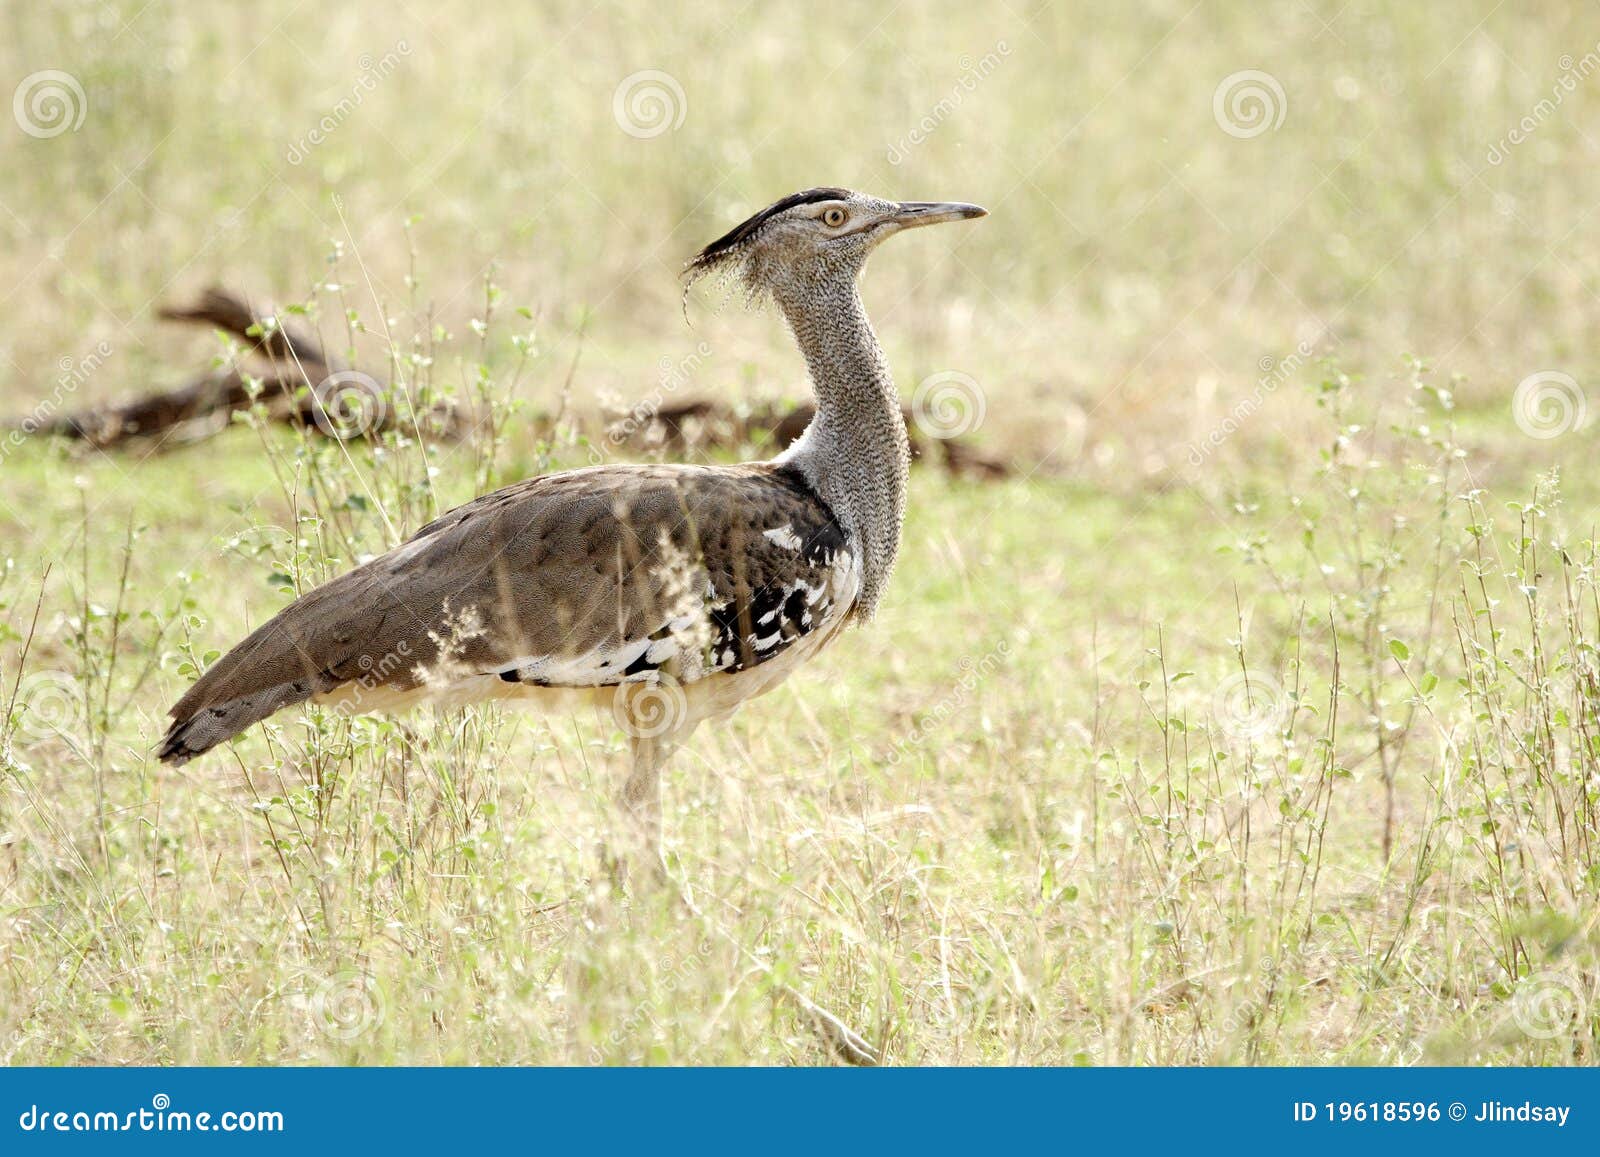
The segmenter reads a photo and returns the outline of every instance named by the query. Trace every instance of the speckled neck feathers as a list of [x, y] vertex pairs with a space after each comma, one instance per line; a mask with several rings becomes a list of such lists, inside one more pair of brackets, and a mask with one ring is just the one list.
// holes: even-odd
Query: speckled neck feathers
[[804, 434], [778, 459], [799, 469], [835, 515], [863, 558], [862, 586], [856, 615], [870, 619], [883, 594], [894, 565], [903, 525], [910, 458], [909, 443], [896, 386], [855, 284], [856, 268], [839, 268], [824, 278], [801, 285], [792, 282], [773, 291], [808, 364], [817, 400], [817, 415]]

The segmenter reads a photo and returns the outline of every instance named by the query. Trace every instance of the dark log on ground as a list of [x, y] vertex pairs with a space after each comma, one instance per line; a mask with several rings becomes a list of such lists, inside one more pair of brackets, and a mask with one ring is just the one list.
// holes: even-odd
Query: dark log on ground
[[[104, 450], [128, 441], [161, 438], [164, 444], [180, 445], [199, 440], [228, 427], [233, 415], [263, 405], [269, 419], [344, 440], [402, 426], [413, 429], [413, 420], [398, 413], [387, 385], [375, 376], [346, 368], [327, 354], [315, 334], [296, 320], [267, 309], [254, 309], [242, 296], [220, 288], [210, 288], [191, 306], [163, 308], [158, 316], [170, 321], [211, 326], [241, 339], [249, 348], [246, 367], [213, 370], [176, 389], [146, 394], [129, 401], [100, 406], [41, 421], [10, 423], [11, 428], [84, 441]], [[461, 436], [466, 424], [455, 407], [439, 405], [416, 417], [415, 425], [426, 436], [446, 441]], [[258, 380], [261, 388], [253, 394], [246, 377]]]
[[[659, 448], [678, 454], [744, 448], [785, 448], [800, 436], [816, 414], [814, 404], [804, 403], [788, 408], [760, 407], [742, 415], [733, 408], [702, 399], [666, 407], [643, 419], [628, 419], [612, 425], [612, 438], [638, 448]], [[937, 463], [956, 476], [980, 479], [1004, 478], [1012, 472], [1008, 465], [959, 438], [935, 438], [924, 434], [908, 408], [903, 413], [910, 438], [913, 459]], [[626, 430], [626, 437], [617, 439], [616, 430]]]
[[327, 356], [318, 338], [292, 317], [286, 317], [268, 309], [257, 311], [242, 297], [220, 287], [213, 287], [204, 291], [197, 302], [187, 307], [163, 307], [158, 314], [162, 319], [186, 323], [209, 325], [238, 337], [251, 345], [255, 351], [272, 360], [292, 365], [298, 363], [333, 369], [342, 368]]
[[[110, 448], [133, 439], [157, 436], [188, 426], [176, 436], [179, 442], [192, 441], [226, 425], [233, 412], [247, 410], [253, 402], [245, 382], [237, 371], [219, 370], [177, 389], [146, 395], [125, 403], [102, 406], [68, 414], [37, 424], [35, 432], [85, 441], [98, 448]], [[266, 372], [259, 398], [272, 411], [299, 415], [305, 410], [303, 421], [310, 421], [309, 396], [299, 371], [282, 373]]]
[[[248, 384], [239, 371], [220, 369], [173, 390], [145, 395], [128, 402], [97, 407], [18, 427], [30, 434], [54, 435], [87, 443], [99, 449], [112, 449], [128, 442], [162, 436], [165, 445], [175, 447], [202, 440], [226, 429], [234, 416], [262, 405], [269, 420], [344, 440], [412, 424], [396, 415], [382, 388], [360, 379], [328, 380], [310, 386], [300, 368], [280, 370], [266, 368]], [[460, 437], [464, 426], [455, 408], [439, 406], [419, 416], [420, 431], [429, 438], [445, 441]]]
[[[463, 436], [468, 427], [467, 413], [442, 403], [413, 419], [398, 412], [387, 384], [379, 378], [342, 365], [328, 356], [316, 335], [294, 318], [252, 307], [240, 294], [212, 287], [190, 306], [163, 308], [162, 319], [214, 327], [245, 341], [255, 368], [218, 369], [194, 379], [182, 387], [40, 421], [10, 424], [11, 428], [81, 441], [105, 450], [133, 441], [160, 437], [164, 444], [187, 444], [225, 429], [235, 415], [262, 405], [269, 419], [342, 440], [402, 426], [432, 439], [449, 440]], [[782, 449], [798, 438], [815, 414], [810, 402], [791, 408], [761, 407], [747, 411], [701, 399], [638, 412], [605, 428], [605, 438], [612, 446], [675, 454]], [[986, 479], [1007, 476], [1009, 467], [960, 440], [925, 437], [907, 410], [913, 457], [938, 464], [954, 475]], [[246, 376], [262, 383], [253, 395]]]

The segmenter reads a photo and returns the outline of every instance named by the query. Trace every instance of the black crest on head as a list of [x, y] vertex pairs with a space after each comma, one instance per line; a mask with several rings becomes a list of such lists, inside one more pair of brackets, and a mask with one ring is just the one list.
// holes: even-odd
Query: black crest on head
[[689, 264], [691, 271], [714, 263], [754, 235], [762, 225], [773, 217], [797, 206], [823, 201], [844, 199], [850, 196], [849, 190], [835, 187], [817, 187], [789, 195], [760, 211], [705, 247]]

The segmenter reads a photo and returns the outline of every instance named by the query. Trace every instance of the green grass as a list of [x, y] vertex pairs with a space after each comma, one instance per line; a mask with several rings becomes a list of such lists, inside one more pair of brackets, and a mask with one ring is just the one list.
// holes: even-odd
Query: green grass
[[[302, 305], [331, 343], [429, 397], [486, 398], [501, 424], [454, 446], [329, 444], [249, 423], [199, 445], [105, 456], [36, 442], [0, 452], [0, 1057], [13, 1063], [823, 1063], [827, 1054], [734, 942], [909, 1063], [1594, 1063], [1600, 943], [1600, 673], [1591, 427], [1536, 440], [1513, 420], [1512, 387], [1540, 370], [1589, 381], [1598, 251], [1587, 227], [1596, 99], [1588, 80], [1500, 166], [1483, 157], [1594, 40], [1563, 4], [1475, 11], [1393, 4], [1023, 9], [797, 13], [704, 4], [651, 21], [610, 8], [357, 7], [315, 17], [272, 5], [214, 11], [160, 3], [17, 8], [0, 40], [0, 78], [64, 68], [88, 94], [83, 128], [48, 140], [0, 131], [0, 389], [8, 410], [94, 401], [176, 380], [227, 352], [213, 339], [156, 325], [155, 307], [215, 279]], [[642, 397], [706, 344], [682, 396], [798, 397], [802, 371], [775, 318], [696, 299], [685, 327], [674, 276], [680, 260], [751, 207], [799, 186], [835, 181], [888, 194], [986, 202], [988, 221], [901, 239], [873, 260], [864, 289], [904, 390], [942, 369], [975, 378], [987, 403], [977, 440], [1016, 469], [992, 485], [915, 472], [903, 559], [877, 621], [680, 754], [667, 773], [666, 841], [674, 874], [733, 944], [653, 898], [612, 895], [597, 867], [628, 756], [608, 717], [538, 718], [484, 708], [380, 720], [294, 710], [181, 770], [151, 760], [166, 709], [202, 665], [293, 596], [486, 487], [589, 459], [573, 422], [546, 429], [567, 380], [578, 419]], [[1249, 140], [1222, 133], [1211, 113], [1217, 82], [1244, 68], [1270, 71], [1287, 93], [1282, 127]], [[617, 82], [651, 67], [672, 74], [687, 96], [681, 128], [641, 141], [612, 119]], [[410, 50], [301, 165], [283, 156], [401, 38]], [[1007, 53], [902, 165], [884, 153], [1002, 39]], [[1263, 374], [1305, 339], [1315, 351], [1243, 410]], [[105, 341], [112, 352], [67, 388], [56, 380]]]

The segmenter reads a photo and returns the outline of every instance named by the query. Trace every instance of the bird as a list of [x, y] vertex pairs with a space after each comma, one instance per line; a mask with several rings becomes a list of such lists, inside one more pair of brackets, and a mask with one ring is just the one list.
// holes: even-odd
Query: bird
[[849, 627], [871, 622], [895, 566], [905, 513], [909, 464], [908, 435], [895, 383], [857, 287], [869, 255], [890, 236], [927, 225], [983, 217], [986, 209], [962, 202], [896, 202], [837, 187], [815, 187], [773, 202], [703, 248], [683, 269], [684, 292], [703, 277], [723, 278], [756, 301], [776, 303], [807, 366], [816, 401], [815, 416], [800, 438], [771, 460], [737, 464], [603, 464], [535, 477], [478, 497], [425, 525], [403, 544], [300, 596], [213, 663], [174, 705], [157, 757], [180, 766], [282, 709], [308, 701], [350, 713], [494, 701], [547, 710], [607, 709], [629, 738], [632, 766], [619, 795], [625, 824], [650, 872], [661, 866], [661, 776], [664, 764], [702, 722], [726, 718], [748, 700], [773, 689]]

